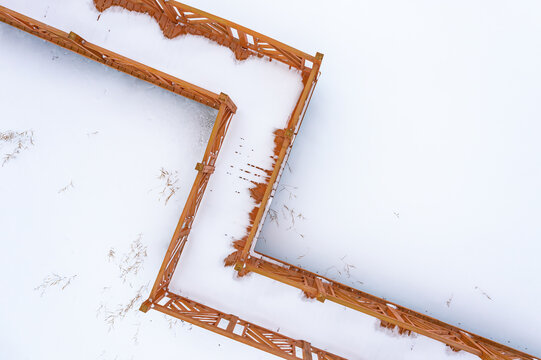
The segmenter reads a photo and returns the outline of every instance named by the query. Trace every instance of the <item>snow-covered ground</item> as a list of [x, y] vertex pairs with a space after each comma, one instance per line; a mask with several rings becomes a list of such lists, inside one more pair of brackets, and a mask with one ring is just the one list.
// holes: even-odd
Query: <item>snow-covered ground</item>
[[[301, 191], [311, 197], [310, 210], [327, 217], [304, 217], [318, 221], [318, 233], [333, 230], [331, 240], [312, 242], [323, 247], [306, 252], [305, 242], [292, 239], [286, 250], [276, 242], [265, 251], [308, 260], [301, 265], [316, 271], [352, 264], [351, 277], [367, 283], [363, 288], [423, 311], [438, 314], [438, 303], [454, 296], [443, 318], [490, 336], [513, 341], [512, 345], [537, 353], [533, 324], [524, 330], [522, 316], [536, 303], [528, 302], [505, 315], [519, 319], [507, 322], [501, 332], [488, 317], [498, 294], [504, 304], [509, 288], [486, 285], [509, 282], [492, 267], [468, 267], [466, 251], [448, 261], [460, 276], [441, 282], [441, 269], [430, 264], [446, 264], [443, 257], [427, 262], [422, 274], [413, 270], [398, 283], [396, 271], [408, 272], [382, 256], [376, 267], [373, 262], [383, 245], [386, 256], [414, 257], [419, 249], [428, 254], [453, 254], [448, 242], [435, 241], [434, 224], [423, 223], [434, 249], [416, 243], [399, 251], [385, 245], [408, 219], [408, 209], [425, 210], [430, 204], [411, 206], [406, 201], [416, 196], [409, 185], [423, 186], [434, 196], [441, 196], [440, 186], [455, 184], [441, 170], [461, 161], [442, 151], [451, 143], [465, 143], [468, 147], [454, 146], [457, 153], [473, 152], [474, 126], [488, 108], [502, 130], [511, 104], [516, 121], [535, 115], [536, 69], [533, 65], [540, 48], [531, 37], [518, 44], [514, 36], [498, 37], [500, 53], [491, 46], [500, 21], [516, 16], [513, 31], [534, 31], [533, 12], [501, 11], [501, 4], [489, 9], [468, 9], [465, 2], [443, 5], [422, 2], [406, 5], [394, 2], [347, 4], [335, 17], [319, 2], [287, 3], [292, 12], [279, 13], [282, 3], [220, 2], [201, 0], [195, 6], [231, 19], [312, 53], [326, 52], [323, 74], [291, 158], [291, 181], [299, 181], [296, 201], [302, 201]], [[0, 39], [2, 69], [9, 69], [9, 80], [2, 83], [1, 108], [13, 115], [0, 118], [0, 132], [33, 130], [34, 143], [0, 168], [3, 240], [8, 249], [2, 255], [1, 272], [18, 276], [3, 276], [2, 285], [11, 294], [3, 298], [0, 320], [11, 325], [2, 327], [1, 358], [68, 358], [139, 359], [157, 355], [201, 358], [271, 359], [269, 355], [191, 326], [171, 322], [155, 311], [144, 315], [126, 307], [140, 292], [144, 298], [160, 264], [192, 180], [193, 172], [214, 115], [211, 110], [110, 70], [2, 25]], [[181, 294], [297, 338], [353, 359], [402, 359], [475, 358], [471, 355], [448, 353], [441, 344], [423, 337], [400, 337], [378, 329], [376, 320], [334, 304], [304, 301], [298, 291], [257, 275], [237, 280], [232, 271], [221, 266], [233, 239], [242, 237], [252, 205], [247, 188], [252, 165], [269, 168], [273, 129], [285, 124], [301, 85], [298, 75], [279, 65], [254, 58], [239, 64], [229, 50], [197, 37], [166, 40], [150, 17], [113, 9], [98, 17], [90, 1], [1, 0], [3, 5], [65, 30], [73, 30], [92, 42], [216, 92], [228, 92], [238, 108], [171, 288]], [[163, 180], [158, 178], [162, 167], [179, 178], [179, 188], [164, 207]], [[372, 228], [383, 240], [366, 242], [359, 234], [348, 233], [367, 221], [377, 221]], [[359, 213], [341, 213], [335, 204], [369, 202], [378, 204], [377, 220], [367, 204]], [[493, 80], [492, 73], [506, 64], [515, 64], [532, 82], [512, 82], [516, 74], [509, 72]], [[537, 262], [506, 261], [504, 268], [525, 278], [527, 265], [534, 271]], [[478, 285], [476, 300], [459, 293], [462, 284], [484, 274]], [[54, 274], [65, 276], [41, 295], [40, 282]], [[351, 31], [344, 39], [330, 25], [340, 23]], [[414, 177], [429, 168], [435, 171], [419, 185]], [[515, 282], [521, 295], [536, 286]], [[345, 192], [349, 180], [354, 179], [356, 192]], [[531, 44], [531, 54], [526, 58], [523, 43]], [[117, 316], [113, 329], [109, 330], [110, 315]], [[134, 269], [142, 258], [144, 266], [135, 275]], [[384, 222], [389, 207], [393, 223]], [[515, 85], [514, 98], [504, 92]], [[27, 145], [29, 133], [21, 135]]]

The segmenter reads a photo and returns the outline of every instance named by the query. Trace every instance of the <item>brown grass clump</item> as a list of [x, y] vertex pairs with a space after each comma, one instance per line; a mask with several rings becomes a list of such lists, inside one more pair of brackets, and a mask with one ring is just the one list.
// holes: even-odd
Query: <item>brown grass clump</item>
[[173, 172], [167, 170], [162, 167], [160, 170], [160, 174], [157, 179], [163, 180], [164, 183], [162, 191], [160, 192], [162, 200], [163, 198], [167, 206], [168, 201], [173, 197], [180, 188], [177, 184], [179, 181], [178, 171], [171, 171]]
[[54, 287], [60, 287], [61, 290], [63, 290], [71, 284], [72, 280], [76, 278], [78, 275], [69, 276], [69, 277], [56, 274], [53, 273], [45, 278], [40, 285], [33, 289], [36, 291], [40, 291], [42, 297], [48, 289]]
[[[134, 240], [130, 246], [130, 249], [127, 253], [123, 255], [122, 259], [118, 265], [120, 270], [120, 277], [125, 283], [130, 275], [137, 275], [140, 270], [142, 269], [144, 261], [147, 256], [147, 248], [142, 242], [142, 234], [139, 234], [137, 238]], [[107, 257], [111, 260], [114, 259], [115, 253], [114, 249], [110, 249]]]
[[59, 190], [58, 191], [59, 194], [65, 192], [71, 188], [75, 188], [74, 187], [73, 181], [70, 181], [70, 183], [64, 187]]
[[34, 145], [34, 134], [32, 130], [26, 130], [28, 131], [18, 132], [12, 131], [0, 132], [0, 150], [4, 147], [7, 148], [7, 152], [3, 153], [2, 167], [8, 162], [14, 159], [23, 151]]
[[[143, 284], [136, 292], [133, 298], [125, 304], [120, 304], [112, 311], [105, 309], [105, 321], [109, 326], [109, 330], [111, 330], [117, 322], [123, 319], [133, 310], [137, 310], [142, 302], [143, 298], [143, 294], [148, 291], [148, 286]], [[102, 305], [98, 311], [101, 311]]]

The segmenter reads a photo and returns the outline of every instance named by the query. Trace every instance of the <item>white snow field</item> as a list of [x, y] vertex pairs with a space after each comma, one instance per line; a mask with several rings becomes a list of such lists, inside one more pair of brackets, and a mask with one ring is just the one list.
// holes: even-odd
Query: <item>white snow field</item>
[[[328, 266], [345, 267], [339, 258], [353, 265], [350, 276], [329, 273], [344, 282], [365, 281], [361, 288], [428, 313], [537, 354], [532, 297], [525, 292], [538, 290], [525, 268], [536, 269], [531, 231], [523, 230], [529, 249], [518, 250], [516, 237], [506, 248], [518, 254], [488, 267], [488, 250], [477, 254], [475, 267], [467, 262], [477, 242], [451, 258], [450, 240], [441, 237], [452, 230], [418, 219], [432, 209], [421, 187], [439, 201], [437, 210], [450, 217], [441, 189], [455, 184], [443, 170], [459, 166], [463, 158], [452, 158], [447, 146], [459, 153], [476, 153], [474, 128], [480, 128], [488, 110], [504, 135], [523, 139], [520, 129], [506, 131], [510, 113], [525, 128], [527, 115], [534, 118], [538, 71], [532, 67], [540, 48], [533, 37], [519, 41], [510, 35], [534, 30], [532, 10], [518, 14], [487, 2], [430, 3], [426, 2], [337, 3], [344, 8], [334, 15], [323, 2], [220, 2], [203, 0], [190, 4], [232, 20], [311, 53], [325, 52], [323, 73], [290, 161], [293, 172], [283, 179], [298, 182], [295, 208], [316, 222], [314, 239], [306, 256], [306, 243], [282, 229], [277, 240], [288, 236], [287, 248], [275, 240], [265, 251], [323, 273]], [[136, 311], [157, 273], [193, 177], [193, 165], [198, 161], [215, 113], [206, 108], [86, 60], [2, 24], [0, 38], [0, 57], [3, 78], [0, 102], [4, 114], [0, 120], [1, 132], [33, 130], [34, 143], [0, 168], [2, 244], [8, 244], [1, 257], [2, 285], [7, 291], [0, 314], [2, 320], [0, 358], [27, 358], [140, 359], [162, 357], [209, 359], [271, 359], [275, 357], [208, 332], [167, 318], [155, 311], [143, 314]], [[99, 16], [90, 1], [1, 0], [0, 4], [64, 30], [72, 30], [90, 41], [213, 91], [228, 93], [238, 107], [172, 285], [173, 291], [293, 337], [305, 339], [319, 347], [352, 359], [475, 359], [471, 354], [450, 352], [441, 344], [423, 337], [403, 337], [379, 328], [375, 319], [330, 303], [306, 302], [297, 290], [256, 275], [240, 279], [222, 265], [232, 240], [243, 236], [252, 205], [243, 170], [271, 166], [272, 130], [285, 124], [301, 86], [299, 75], [278, 64], [258, 59], [237, 62], [229, 50], [192, 36], [165, 40], [155, 21], [146, 16], [113, 9]], [[509, 276], [522, 276], [511, 285], [528, 301], [491, 319], [496, 306], [511, 298]], [[163, 180], [158, 178], [162, 167], [178, 175], [180, 188], [164, 207]], [[414, 258], [421, 251], [431, 258], [421, 274], [410, 262], [406, 268], [396, 258]], [[416, 210], [400, 250], [382, 244], [400, 231]], [[505, 38], [492, 34], [498, 23], [514, 16], [513, 29]], [[494, 174], [477, 154], [478, 164], [467, 163], [473, 174]], [[64, 276], [41, 295], [40, 282], [54, 274]], [[471, 228], [494, 222], [489, 212], [471, 221]], [[452, 205], [458, 214], [465, 213], [455, 186]], [[530, 188], [532, 212], [520, 216], [535, 219], [535, 192]], [[331, 27], [352, 19], [341, 36]], [[520, 69], [491, 78], [492, 72], [510, 67]], [[508, 147], [499, 148], [499, 160], [509, 161]], [[448, 262], [455, 273], [445, 273], [436, 265]], [[308, 195], [311, 200], [309, 209], [297, 209]], [[343, 213], [336, 204], [329, 209], [331, 199], [351, 210]], [[473, 295], [464, 290], [468, 282], [478, 287]], [[365, 241], [369, 229], [381, 239]], [[485, 133], [508, 139], [488, 126]], [[454, 294], [449, 309], [439, 305]], [[491, 175], [483, 199], [490, 199]], [[417, 175], [431, 176], [418, 185]], [[523, 43], [532, 44], [528, 58]], [[410, 234], [427, 235], [422, 242]], [[358, 227], [377, 220], [372, 228]], [[475, 192], [465, 178], [466, 191]], [[389, 208], [392, 222], [385, 220]], [[354, 182], [355, 191], [345, 189]]]

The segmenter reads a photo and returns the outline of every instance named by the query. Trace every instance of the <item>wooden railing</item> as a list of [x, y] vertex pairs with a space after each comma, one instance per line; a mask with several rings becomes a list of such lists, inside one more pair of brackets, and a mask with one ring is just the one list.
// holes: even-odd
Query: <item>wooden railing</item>
[[297, 340], [241, 319], [234, 315], [224, 313], [184, 297], [171, 293], [164, 293], [162, 298], [151, 306], [152, 308], [166, 314], [222, 335], [288, 360], [347, 360], [341, 357], [315, 347], [303, 340]]
[[112, 5], [119, 5], [131, 10], [148, 13], [156, 19], [167, 37], [173, 37], [187, 33], [204, 36], [231, 49], [238, 59], [244, 59], [251, 55], [276, 60], [302, 71], [304, 88], [287, 125], [277, 136], [277, 157], [271, 174], [264, 189], [264, 194], [254, 210], [250, 231], [236, 252], [229, 257], [228, 261], [235, 264], [235, 268], [241, 275], [252, 271], [302, 289], [309, 297], [315, 297], [321, 301], [327, 299], [379, 318], [382, 322], [382, 326], [392, 327], [397, 326], [401, 332], [413, 331], [443, 342], [456, 350], [464, 350], [479, 356], [483, 359], [516, 359], [533, 360], [531, 356], [431, 318], [346, 286], [276, 260], [256, 254], [252, 251], [291, 149], [317, 81], [322, 55], [311, 56], [249, 29], [186, 5], [174, 1], [154, 0], [94, 0], [100, 11]]
[[254, 272], [300, 289], [310, 298], [314, 298], [322, 302], [328, 300], [372, 316], [381, 320], [381, 326], [388, 328], [397, 328], [400, 334], [417, 333], [441, 342], [456, 351], [462, 350], [474, 354], [484, 360], [536, 360], [533, 356], [503, 345], [475, 334], [406, 308], [386, 300], [382, 299], [297, 267], [266, 256], [257, 257], [250, 255], [242, 270], [243, 274]]
[[294, 142], [305, 114], [318, 79], [321, 62], [323, 58], [322, 54], [318, 53], [315, 58], [316, 60], [313, 67], [308, 75], [304, 80], [304, 87], [293, 111], [289, 119], [287, 126], [278, 134], [275, 143], [280, 144], [276, 150], [275, 148], [276, 156], [272, 172], [267, 182], [264, 194], [261, 201], [255, 208], [255, 218], [243, 247], [238, 253], [238, 257], [235, 262], [235, 270], [240, 271], [243, 269], [251, 250], [254, 245], [263, 224], [263, 221], [268, 210], [282, 174]]
[[[301, 289], [308, 296], [323, 301], [327, 299], [378, 318], [383, 326], [399, 328], [400, 332], [415, 332], [443, 342], [455, 350], [463, 350], [476, 355], [485, 360], [535, 360], [534, 356], [529, 355], [429, 317], [277, 260], [254, 253], [253, 248], [298, 131], [318, 78], [322, 55], [312, 56], [237, 24], [175, 1], [155, 0], [94, 0], [96, 6], [100, 12], [112, 6], [121, 6], [130, 10], [148, 14], [156, 19], [165, 36], [171, 38], [185, 34], [203, 36], [231, 49], [239, 61], [250, 56], [264, 57], [281, 62], [300, 71], [303, 77], [304, 87], [286, 127], [276, 133], [276, 160], [271, 174], [264, 188], [264, 193], [253, 212], [254, 216], [249, 233], [228, 260], [242, 276], [252, 271]], [[189, 322], [187, 312], [174, 304], [189, 304], [178, 297], [163, 306], [158, 303], [169, 295], [168, 286], [185, 244], [220, 146], [222, 134], [219, 141], [208, 146], [202, 163], [197, 166], [199, 172], [177, 227], [149, 299], [140, 307], [144, 311], [153, 308]], [[186, 91], [198, 101], [219, 109], [219, 114], [213, 133], [224, 134], [234, 109], [225, 110], [223, 104], [229, 101], [213, 102], [214, 95], [196, 90], [189, 86], [185, 87], [162, 75], [155, 77], [143, 72], [140, 77], [185, 96], [182, 92]], [[59, 44], [101, 62], [99, 49], [89, 45], [74, 34], [68, 37], [68, 42], [62, 34]], [[125, 60], [113, 57], [110, 65], [123, 71]], [[10, 20], [14, 25], [44, 38], [25, 24], [18, 26], [16, 21]], [[208, 322], [200, 321], [192, 323], [220, 333], [217, 329], [209, 327]], [[305, 347], [302, 359], [311, 359], [313, 352]], [[288, 359], [294, 359], [287, 351], [278, 351], [278, 355]], [[339, 359], [334, 355], [321, 355], [323, 359]], [[268, 345], [267, 349], [276, 350], [276, 346], [262, 339]], [[261, 346], [239, 339], [235, 339], [255, 347]], [[194, 308], [205, 306], [198, 303]]]
[[[290, 145], [300, 125], [316, 83], [323, 55], [318, 53], [314, 57], [257, 32], [216, 16], [175, 1], [153, 0], [94, 0], [94, 4], [99, 11], [103, 11], [113, 6], [119, 6], [129, 10], [147, 14], [151, 16], [157, 21], [165, 36], [172, 38], [185, 34], [190, 34], [203, 36], [231, 49], [239, 60], [245, 59], [250, 56], [264, 57], [284, 63], [291, 67], [301, 71], [305, 85], [287, 125], [283, 132], [286, 136], [277, 160], [278, 165], [272, 178], [276, 179], [283, 169], [286, 157], [291, 149]], [[199, 204], [198, 195], [205, 186], [208, 178], [200, 172], [193, 187], [179, 222], [176, 229], [149, 299], [151, 304], [161, 289], [167, 290], [185, 244]], [[259, 221], [267, 210], [267, 201], [271, 196], [265, 196], [263, 205], [259, 207], [257, 216]], [[269, 194], [274, 191], [277, 182], [267, 189]], [[255, 237], [256, 226], [251, 238]], [[248, 254], [248, 249], [243, 253]]]
[[221, 45], [229, 47], [234, 53], [238, 60], [243, 60], [250, 56], [265, 57], [278, 61], [306, 73], [310, 71], [316, 61], [315, 57], [305, 53], [257, 32], [232, 22], [184, 4], [175, 1], [157, 0], [94, 0], [95, 5], [101, 12], [112, 6], [121, 6], [127, 9], [148, 14], [156, 19], [166, 37], [172, 38], [185, 34], [189, 34], [203, 36]]
[[216, 109], [219, 109], [223, 101], [227, 101], [228, 105], [236, 109], [234, 105], [227, 95], [219, 95], [207, 90], [157, 70], [113, 52], [86, 41], [81, 37], [73, 32], [68, 33], [45, 24], [4, 7], [0, 6], [0, 21], [11, 25], [55, 44], [75, 52], [90, 59], [146, 81], [177, 94], [194, 100], [198, 102]]
[[208, 143], [203, 158], [202, 162], [197, 164], [196, 169], [198, 173], [195, 180], [172, 238], [168, 249], [147, 303], [152, 303], [157, 297], [158, 293], [162, 290], [167, 290], [189, 235], [198, 209], [211, 175], [214, 171], [215, 163], [228, 127], [230, 121], [236, 109], [226, 96], [220, 98], [222, 102]]
[[142, 304], [141, 310], [146, 312], [151, 308], [251, 346], [289, 360], [308, 360], [312, 359], [335, 360], [346, 360], [338, 356], [312, 346], [308, 341], [296, 340], [241, 319], [236, 316], [224, 313], [194, 301], [168, 292], [168, 286], [185, 245], [198, 209], [214, 167], [231, 119], [236, 110], [236, 106], [226, 94], [216, 94], [144, 65], [88, 42], [73, 32], [67, 33], [1, 6], [0, 7], [0, 21], [6, 23], [93, 60], [149, 82], [175, 93], [217, 109], [218, 113], [202, 162], [196, 165], [197, 175], [161, 268], [148, 300]]
[[6, 8], [0, 6], [0, 20], [25, 31], [91, 59], [161, 87], [177, 94], [194, 100], [218, 110], [218, 114], [206, 149], [201, 163], [197, 164], [198, 172], [162, 266], [151, 293], [151, 299], [163, 287], [167, 287], [169, 283], [189, 233], [199, 205], [211, 175], [230, 121], [236, 110], [236, 106], [226, 94], [217, 94], [142, 64], [86, 41], [80, 36], [73, 32], [67, 33]]

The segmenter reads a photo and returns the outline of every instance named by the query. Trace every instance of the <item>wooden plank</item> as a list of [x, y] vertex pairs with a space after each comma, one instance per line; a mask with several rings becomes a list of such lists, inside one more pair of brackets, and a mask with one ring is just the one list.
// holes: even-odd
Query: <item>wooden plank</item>
[[236, 325], [239, 319], [238, 317], [233, 315], [233, 316], [230, 317], [228, 321], [229, 321], [228, 325], [226, 329], [226, 331], [233, 333]]

